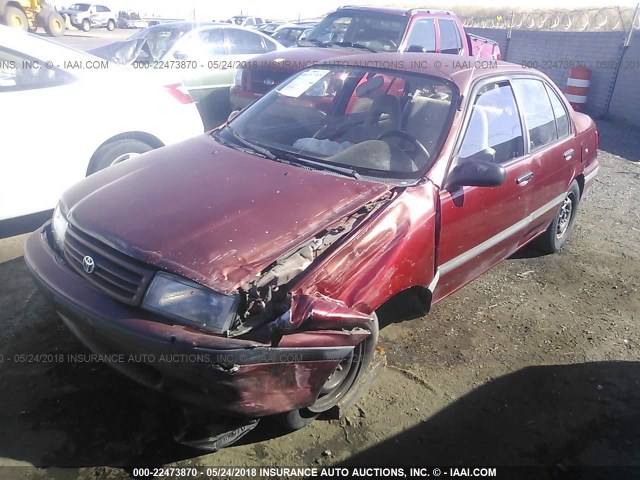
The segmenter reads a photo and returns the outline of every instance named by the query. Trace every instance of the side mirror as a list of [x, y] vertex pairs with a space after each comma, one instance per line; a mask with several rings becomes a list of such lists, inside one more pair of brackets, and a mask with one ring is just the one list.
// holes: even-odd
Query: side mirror
[[231, 112], [228, 117], [227, 122], [230, 122], [239, 115], [241, 111], [239, 110], [235, 110]]
[[493, 187], [502, 185], [505, 182], [506, 172], [503, 166], [486, 160], [470, 160], [460, 163], [449, 173], [445, 189], [451, 191], [463, 186]]

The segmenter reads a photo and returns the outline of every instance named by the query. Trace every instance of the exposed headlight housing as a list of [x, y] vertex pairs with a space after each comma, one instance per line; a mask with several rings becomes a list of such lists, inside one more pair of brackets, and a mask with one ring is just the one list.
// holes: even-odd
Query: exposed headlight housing
[[238, 69], [236, 72], [234, 79], [234, 86], [240, 87], [242, 85], [243, 69]]
[[65, 237], [68, 226], [68, 222], [60, 207], [60, 204], [58, 204], [55, 209], [53, 214], [52, 221], [52, 228], [53, 238], [56, 246], [60, 252], [64, 252], [64, 245]]
[[215, 333], [225, 333], [230, 327], [237, 311], [239, 299], [238, 295], [230, 296], [222, 294], [178, 276], [173, 275], [163, 272], [157, 272], [146, 293], [143, 303], [144, 308], [174, 319], [181, 323], [187, 323]]

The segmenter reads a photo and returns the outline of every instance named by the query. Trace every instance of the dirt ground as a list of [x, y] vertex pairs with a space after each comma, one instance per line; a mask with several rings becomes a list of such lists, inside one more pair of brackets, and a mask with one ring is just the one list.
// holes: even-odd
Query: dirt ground
[[129, 478], [130, 466], [154, 465], [197, 466], [460, 465], [533, 465], [556, 466], [587, 465], [640, 465], [640, 294], [640, 132], [601, 120], [601, 170], [594, 190], [582, 204], [573, 234], [563, 253], [544, 257], [528, 247], [443, 302], [424, 318], [403, 319], [402, 305], [393, 305], [382, 313], [381, 341], [389, 363], [367, 395], [340, 420], [322, 420], [291, 434], [267, 419], [238, 444], [209, 455], [177, 445], [170, 438], [176, 403], [139, 386], [100, 363], [22, 363], [16, 355], [40, 353], [82, 353], [87, 352], [58, 319], [30, 279], [22, 257], [6, 260], [20, 250], [24, 237], [0, 241], [0, 305], [0, 465], [27, 465], [41, 468], [0, 467], [0, 478], [110, 479]]

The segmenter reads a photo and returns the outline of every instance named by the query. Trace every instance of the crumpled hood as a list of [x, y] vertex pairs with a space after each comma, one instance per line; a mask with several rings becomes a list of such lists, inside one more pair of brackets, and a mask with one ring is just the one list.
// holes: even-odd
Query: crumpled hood
[[153, 151], [94, 174], [65, 192], [61, 201], [72, 225], [89, 235], [136, 259], [191, 279], [223, 293], [231, 293], [282, 256], [334, 222], [387, 192], [391, 186], [291, 166], [237, 151], [221, 145], [205, 134], [180, 143]]

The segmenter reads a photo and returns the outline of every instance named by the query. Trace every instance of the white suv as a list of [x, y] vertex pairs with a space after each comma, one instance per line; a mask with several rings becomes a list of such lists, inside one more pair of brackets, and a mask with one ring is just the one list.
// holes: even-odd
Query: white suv
[[62, 15], [67, 15], [72, 25], [77, 28], [87, 32], [92, 28], [105, 27], [110, 31], [114, 30], [116, 26], [117, 14], [104, 5], [85, 3], [76, 3], [65, 9], [58, 12]]

